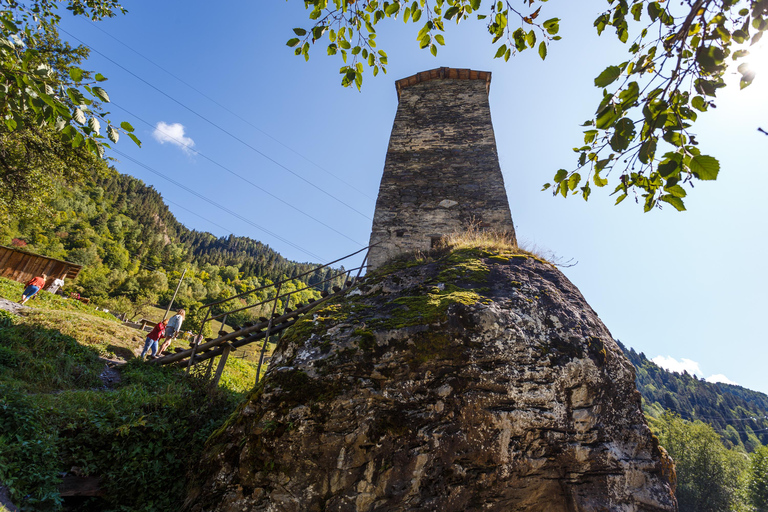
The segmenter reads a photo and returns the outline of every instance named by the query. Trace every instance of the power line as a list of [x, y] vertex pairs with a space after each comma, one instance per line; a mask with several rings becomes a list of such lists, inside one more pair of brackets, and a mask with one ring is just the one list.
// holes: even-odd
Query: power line
[[247, 119], [238, 114], [183, 79], [179, 77], [151, 59], [133, 48], [129, 45], [103, 29], [96, 23], [89, 20], [92, 26], [131, 51], [181, 83], [194, 91], [256, 130], [316, 167], [367, 198], [375, 201], [375, 199], [353, 185], [312, 160], [303, 154], [289, 146], [252, 123]]
[[362, 216], [370, 220], [369, 216], [311, 182], [286, 166], [272, 158], [237, 136], [176, 99], [115, 61], [101, 52], [91, 47], [78, 38], [62, 28], [59, 28], [59, 30], [89, 49], [98, 54], [156, 91], [165, 96], [172, 101], [200, 118], [211, 125], [255, 152], [271, 162], [295, 176], [336, 201]]
[[115, 153], [149, 171], [163, 178], [180, 188], [239, 219], [254, 227], [261, 230], [275, 238], [319, 261], [326, 261], [323, 257], [317, 255], [307, 250], [271, 231], [255, 223], [249, 219], [212, 200], [193, 190], [181, 183], [167, 176], [153, 168], [118, 150], [112, 149]]
[[[347, 239], [361, 246], [366, 245], [348, 236], [342, 232], [323, 222], [288, 202], [273, 194], [250, 180], [200, 152], [194, 149], [189, 145], [165, 132], [161, 132], [167, 137], [173, 140], [182, 146], [196, 153], [196, 154], [247, 183], [305, 216]], [[121, 109], [152, 128], [152, 124], [119, 104], [113, 103], [111, 104]]]
[[175, 206], [184, 210], [195, 216], [208, 222], [222, 229], [227, 233], [234, 233], [233, 231], [205, 217], [204, 217], [197, 213], [177, 203], [166, 198], [163, 198], [165, 202], [175, 205]]

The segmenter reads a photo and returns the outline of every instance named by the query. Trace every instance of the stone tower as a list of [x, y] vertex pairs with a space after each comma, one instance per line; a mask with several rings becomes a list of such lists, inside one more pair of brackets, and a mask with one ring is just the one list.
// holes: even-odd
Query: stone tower
[[369, 265], [375, 269], [392, 257], [402, 253], [418, 250], [427, 250], [444, 235], [463, 230], [473, 222], [484, 228], [509, 233], [514, 239], [515, 233], [498, 159], [488, 97], [492, 73], [465, 69], [438, 68], [395, 81], [399, 102], [389, 144], [374, 217], [370, 243], [378, 245], [370, 250]]

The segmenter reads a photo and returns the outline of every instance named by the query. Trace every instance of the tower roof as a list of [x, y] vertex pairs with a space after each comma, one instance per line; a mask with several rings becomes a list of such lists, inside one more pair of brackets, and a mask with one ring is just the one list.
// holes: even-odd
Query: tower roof
[[445, 67], [441, 67], [430, 70], [421, 72], [405, 78], [396, 81], [395, 84], [399, 101], [401, 89], [426, 81], [441, 79], [453, 79], [482, 80], [486, 82], [486, 92], [489, 92], [491, 77], [491, 72], [487, 71], [479, 71], [467, 69], [461, 69]]

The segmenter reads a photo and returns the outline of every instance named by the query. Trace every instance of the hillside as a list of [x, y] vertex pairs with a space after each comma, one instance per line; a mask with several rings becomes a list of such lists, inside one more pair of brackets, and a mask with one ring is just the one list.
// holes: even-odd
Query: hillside
[[[208, 436], [220, 425], [255, 381], [255, 365], [239, 358], [230, 358], [218, 389], [211, 389], [206, 381], [187, 376], [180, 367], [160, 367], [142, 362], [137, 357], [143, 346], [143, 333], [124, 326], [112, 316], [75, 301], [45, 293], [29, 307], [22, 307], [18, 316], [0, 309], [0, 498], [1, 511], [3, 495], [21, 510], [40, 511], [71, 510], [84, 511], [175, 510], [185, 487], [187, 464], [197, 456]], [[0, 296], [16, 299], [22, 285], [3, 280]], [[72, 493], [97, 488], [99, 496], [79, 497]]]
[[643, 398], [644, 413], [651, 417], [659, 417], [665, 409], [673, 412], [690, 421], [699, 420], [710, 425], [719, 433], [728, 447], [740, 446], [750, 452], [754, 451], [760, 444], [768, 445], [768, 395], [739, 386], [720, 383], [710, 383], [685, 373], [681, 374], [667, 371], [647, 359], [643, 352], [639, 353], [618, 343], [636, 369], [636, 384]]
[[[74, 262], [85, 266], [76, 281], [65, 283], [65, 291], [75, 291], [114, 311], [127, 312], [131, 316], [140, 316], [142, 307], [153, 304], [164, 306], [168, 303], [183, 270], [188, 269], [174, 304], [189, 311], [202, 304], [233, 295], [244, 290], [267, 286], [276, 280], [293, 277], [312, 270], [317, 264], [291, 262], [263, 243], [246, 237], [231, 236], [218, 238], [209, 233], [189, 229], [176, 220], [157, 191], [139, 180], [110, 169], [94, 175], [89, 183], [70, 187], [59, 187], [48, 204], [49, 214], [33, 220], [18, 219], [0, 228], [0, 244]], [[302, 277], [292, 285], [296, 288], [321, 282], [330, 277], [334, 270], [324, 269]], [[338, 283], [330, 281], [295, 298], [299, 300], [319, 296], [319, 292]], [[271, 293], [269, 289], [260, 294], [251, 295], [250, 301], [262, 300]], [[194, 314], [188, 326], [194, 327]], [[247, 317], [232, 321], [248, 321]]]

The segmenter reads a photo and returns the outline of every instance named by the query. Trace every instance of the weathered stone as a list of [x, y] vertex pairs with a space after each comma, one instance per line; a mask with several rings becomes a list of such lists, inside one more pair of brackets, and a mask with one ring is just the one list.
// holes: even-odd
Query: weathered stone
[[369, 253], [370, 268], [377, 268], [389, 259], [402, 253], [429, 250], [434, 241], [445, 235], [465, 230], [471, 222], [484, 228], [507, 233], [514, 240], [515, 233], [498, 158], [488, 99], [491, 73], [485, 72], [440, 68], [396, 81], [399, 103], [390, 139], [374, 217], [370, 244], [376, 244]]
[[555, 268], [530, 256], [490, 254], [480, 250], [462, 250], [432, 262], [369, 278], [361, 293], [319, 308], [314, 318], [301, 321], [281, 340], [263, 384], [209, 441], [204, 458], [193, 474], [185, 511], [475, 511], [622, 512], [675, 511], [672, 464], [649, 431], [641, 411], [632, 368], [600, 320], [573, 285]]

